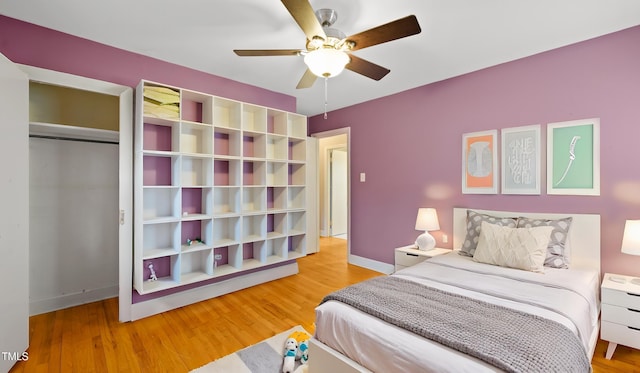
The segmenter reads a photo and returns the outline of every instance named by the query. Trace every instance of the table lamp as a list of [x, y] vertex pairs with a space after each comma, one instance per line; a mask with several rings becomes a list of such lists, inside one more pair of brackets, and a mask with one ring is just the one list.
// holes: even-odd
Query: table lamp
[[[640, 256], [640, 220], [627, 220], [625, 224], [621, 252], [627, 254]], [[636, 285], [640, 285], [640, 278], [633, 278], [630, 282]]]
[[433, 208], [419, 208], [415, 228], [417, 230], [425, 231], [416, 239], [415, 244], [419, 250], [423, 250], [425, 251], [435, 249], [436, 242], [435, 238], [428, 232], [431, 231], [439, 230], [440, 228], [436, 210]]

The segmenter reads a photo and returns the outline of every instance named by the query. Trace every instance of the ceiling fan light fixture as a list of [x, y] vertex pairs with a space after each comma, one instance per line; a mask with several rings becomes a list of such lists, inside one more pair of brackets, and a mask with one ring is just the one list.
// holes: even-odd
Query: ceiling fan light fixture
[[331, 48], [321, 48], [307, 53], [304, 59], [305, 64], [306, 64], [311, 72], [317, 76], [326, 78], [338, 76], [344, 69], [346, 65], [350, 60], [349, 56], [345, 52]]

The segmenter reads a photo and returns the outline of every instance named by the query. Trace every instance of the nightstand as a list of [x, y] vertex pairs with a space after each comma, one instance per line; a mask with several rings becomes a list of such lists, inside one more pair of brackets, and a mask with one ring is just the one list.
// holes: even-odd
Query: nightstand
[[451, 249], [437, 248], [428, 251], [418, 250], [415, 245], [407, 245], [409, 246], [399, 247], [395, 249], [395, 271], [414, 265], [432, 257], [449, 253], [452, 251]]
[[[601, 288], [601, 339], [605, 340], [609, 342], [605, 358], [610, 360], [618, 344], [620, 344], [634, 348], [640, 348], [640, 286], [629, 283], [632, 277], [605, 273]], [[617, 279], [624, 279], [624, 283], [613, 281], [612, 278]]]

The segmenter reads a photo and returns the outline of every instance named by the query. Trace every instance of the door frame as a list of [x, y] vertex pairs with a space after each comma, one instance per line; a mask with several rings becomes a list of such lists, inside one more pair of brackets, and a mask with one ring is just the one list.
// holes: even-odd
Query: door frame
[[[351, 127], [345, 127], [311, 134], [312, 137], [319, 139], [333, 137], [341, 135], [346, 135], [347, 163], [347, 238], [348, 260], [349, 264], [351, 261], [351, 241], [352, 237], [351, 226], [351, 144], [350, 146], [351, 138]], [[320, 210], [326, 210], [328, 201], [325, 199], [324, 204], [317, 209], [318, 221], [320, 221]], [[325, 184], [329, 181], [325, 174]], [[318, 186], [318, 191], [320, 192], [324, 189]], [[316, 172], [320, 173], [320, 166]], [[329, 172], [328, 171], [325, 166], [325, 173]], [[318, 153], [318, 160], [320, 159], [320, 155]], [[324, 187], [325, 191], [327, 186], [326, 184]], [[320, 151], [320, 147], [318, 147], [318, 152]]]
[[119, 321], [131, 321], [132, 288], [132, 274], [133, 204], [133, 88], [117, 84], [27, 65], [15, 64], [27, 74], [30, 81], [33, 81], [115, 96], [119, 96], [119, 248], [119, 272], [118, 276], [119, 292]]

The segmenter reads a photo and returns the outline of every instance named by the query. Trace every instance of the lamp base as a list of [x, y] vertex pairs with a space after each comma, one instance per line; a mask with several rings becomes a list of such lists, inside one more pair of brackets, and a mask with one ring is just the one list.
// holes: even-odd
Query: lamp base
[[415, 242], [415, 244], [418, 248], [420, 250], [426, 251], [431, 250], [435, 248], [436, 242], [435, 238], [430, 234], [427, 232], [425, 232], [419, 236], [418, 237]]
[[634, 278], [630, 280], [630, 283], [636, 285], [640, 286], [640, 278]]

